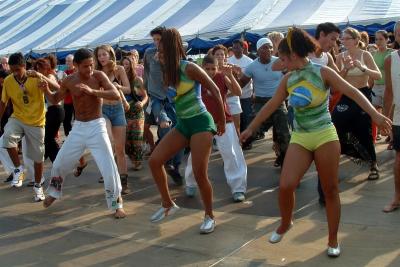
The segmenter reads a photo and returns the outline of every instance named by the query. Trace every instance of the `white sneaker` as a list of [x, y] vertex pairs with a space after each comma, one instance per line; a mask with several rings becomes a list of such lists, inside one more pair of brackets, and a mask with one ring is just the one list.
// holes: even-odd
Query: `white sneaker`
[[11, 186], [14, 187], [21, 187], [24, 179], [24, 174], [23, 169], [15, 168], [13, 174], [13, 179], [11, 183]]
[[215, 225], [215, 220], [208, 215], [207, 214], [204, 218], [204, 220], [200, 227], [200, 232], [201, 234], [205, 234], [212, 233], [214, 231]]
[[174, 203], [173, 204], [170, 208], [165, 208], [161, 206], [161, 208], [155, 213], [150, 217], [151, 222], [157, 222], [163, 219], [168, 216], [170, 216], [177, 212], [180, 208]]
[[34, 191], [34, 198], [35, 202], [39, 202], [44, 200], [45, 198], [44, 191], [43, 193], [43, 188], [42, 186], [38, 187], [35, 186], [33, 187]]

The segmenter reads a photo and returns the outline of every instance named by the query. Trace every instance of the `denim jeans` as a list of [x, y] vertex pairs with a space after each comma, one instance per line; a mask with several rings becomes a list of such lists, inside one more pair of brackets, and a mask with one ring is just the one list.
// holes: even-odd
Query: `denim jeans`
[[251, 121], [254, 116], [254, 112], [252, 99], [251, 97], [249, 98], [242, 98], [240, 99], [241, 107], [243, 111], [240, 115], [240, 130], [241, 132], [245, 130], [251, 122]]
[[[174, 128], [177, 122], [175, 107], [174, 103], [173, 103], [167, 99], [161, 100], [156, 98], [152, 98], [151, 109], [152, 109], [152, 113], [157, 122], [158, 126], [157, 134], [158, 138], [157, 144], [172, 128]], [[173, 165], [176, 169], [179, 168], [184, 152], [183, 148], [182, 150], [177, 153], [174, 157], [167, 162], [168, 165]], [[169, 121], [171, 122], [170, 126], [166, 128], [162, 128], [159, 126], [161, 122], [165, 121]]]

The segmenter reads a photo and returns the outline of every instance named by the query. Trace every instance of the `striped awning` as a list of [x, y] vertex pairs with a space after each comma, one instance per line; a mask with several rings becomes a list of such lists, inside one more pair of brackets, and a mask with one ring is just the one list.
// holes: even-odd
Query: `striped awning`
[[72, 50], [81, 47], [91, 47], [106, 43], [111, 44], [129, 44], [144, 43], [149, 41], [149, 31], [155, 27], [161, 25], [177, 28], [185, 39], [199, 36], [203, 38], [222, 37], [231, 35], [245, 30], [250, 32], [263, 33], [273, 30], [286, 28], [292, 25], [300, 25], [306, 27], [312, 27], [319, 23], [329, 21], [336, 23], [386, 23], [400, 18], [400, 0], [0, 0], [0, 54], [7, 54], [17, 51], [27, 52], [34, 51]]

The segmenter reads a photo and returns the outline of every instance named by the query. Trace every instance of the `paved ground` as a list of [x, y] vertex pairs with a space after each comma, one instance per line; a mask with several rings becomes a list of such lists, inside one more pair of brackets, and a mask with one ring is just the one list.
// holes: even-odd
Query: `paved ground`
[[[199, 198], [189, 199], [185, 197], [183, 188], [170, 185], [177, 204], [183, 208], [177, 215], [160, 223], [153, 224], [149, 222], [150, 215], [159, 208], [160, 198], [147, 167], [138, 172], [130, 171], [130, 186], [134, 191], [125, 198], [125, 206], [128, 216], [122, 220], [115, 220], [106, 209], [103, 187], [96, 182], [100, 174], [92, 160], [80, 179], [72, 176], [67, 178], [63, 199], [47, 210], [43, 209], [41, 204], [32, 202], [31, 188], [11, 189], [8, 184], [0, 183], [0, 266], [236, 266], [400, 266], [400, 212], [385, 214], [380, 210], [392, 197], [393, 185], [392, 166], [393, 152], [385, 150], [386, 144], [378, 145], [378, 156], [382, 171], [380, 180], [374, 182], [366, 181], [367, 167], [355, 165], [346, 158], [342, 159], [340, 173], [341, 185], [342, 216], [340, 231], [340, 241], [343, 252], [339, 259], [331, 259], [326, 256], [327, 228], [324, 210], [318, 203], [317, 198], [315, 169], [311, 168], [298, 187], [294, 226], [280, 244], [271, 245], [267, 241], [267, 237], [277, 227], [279, 214], [277, 201], [279, 170], [273, 167], [274, 156], [271, 150], [271, 143], [269, 139], [258, 142], [253, 150], [246, 152], [246, 157], [249, 168], [247, 201], [243, 203], [234, 204], [224, 177], [221, 160], [217, 152], [210, 157], [210, 176], [214, 185], [215, 206], [217, 225], [215, 232], [209, 235], [198, 234], [203, 214]], [[2, 173], [1, 180], [7, 177]]]

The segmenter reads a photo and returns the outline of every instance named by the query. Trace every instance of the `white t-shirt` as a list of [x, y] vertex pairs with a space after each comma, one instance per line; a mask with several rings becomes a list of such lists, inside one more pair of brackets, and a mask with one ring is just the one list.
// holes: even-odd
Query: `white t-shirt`
[[[243, 56], [239, 59], [238, 59], [234, 56], [229, 57], [226, 61], [230, 64], [236, 65], [241, 67], [243, 73], [245, 71], [246, 67], [252, 63], [253, 61], [252, 59], [245, 55], [241, 55]], [[249, 98], [252, 96], [253, 92], [253, 85], [251, 80], [247, 85], [242, 88], [242, 96], [241, 94], [240, 98]]]

